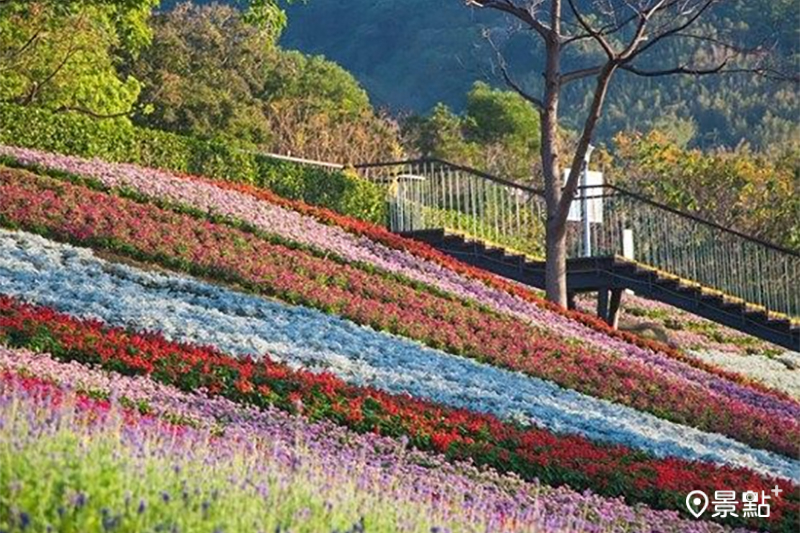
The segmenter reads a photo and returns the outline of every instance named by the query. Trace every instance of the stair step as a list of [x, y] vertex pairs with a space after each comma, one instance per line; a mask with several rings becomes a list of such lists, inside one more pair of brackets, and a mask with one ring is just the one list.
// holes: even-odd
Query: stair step
[[473, 252], [478, 248], [479, 244], [474, 241], [464, 239], [462, 236], [449, 234], [444, 237], [444, 239], [439, 243], [442, 248], [463, 252], [464, 251]]
[[677, 287], [676, 292], [685, 297], [691, 299], [696, 300], [701, 296], [701, 291], [698, 287], [687, 285], [682, 284]]
[[638, 266], [634, 266], [633, 273], [638, 277], [643, 279], [647, 279], [649, 281], [654, 281], [657, 277], [655, 273], [648, 269], [642, 268]]
[[654, 282], [666, 288], [677, 289], [682, 286], [681, 282], [679, 280], [662, 276], [657, 276]]
[[612, 266], [615, 272], [618, 272], [624, 275], [635, 275], [639, 273], [640, 269], [634, 264], [626, 262], [614, 262]]
[[704, 292], [701, 291], [700, 298], [704, 302], [712, 304], [721, 306], [724, 302], [724, 300], [722, 296], [716, 294]]
[[782, 332], [789, 333], [792, 331], [792, 325], [790, 321], [785, 319], [768, 319], [766, 323], [771, 329], [774, 329]]
[[680, 283], [677, 289], [680, 293], [690, 294], [694, 293], [698, 294], [702, 291], [697, 286], [685, 284], [686, 283]]
[[743, 314], [745, 318], [752, 321], [766, 324], [770, 322], [768, 314], [764, 311], [756, 310], [745, 310]]
[[545, 268], [544, 262], [536, 261], [525, 260], [523, 265], [523, 269], [535, 271], [539, 271], [543, 272]]
[[503, 249], [501, 258], [504, 262], [515, 263], [523, 259], [521, 255]]
[[722, 304], [719, 306], [726, 311], [733, 313], [740, 314], [744, 314], [746, 310], [745, 306], [742, 304], [723, 300]]
[[592, 270], [597, 269], [598, 265], [598, 261], [593, 258], [573, 258], [568, 261], [568, 266], [573, 269], [578, 270]]
[[466, 242], [464, 238], [462, 236], [458, 235], [450, 234], [445, 234], [441, 240], [445, 243], [462, 243], [462, 244]]
[[400, 235], [429, 243], [440, 242], [445, 236], [444, 230], [439, 230], [435, 229], [433, 230], [419, 230], [406, 232], [402, 232]]
[[511, 264], [519, 266], [523, 266], [525, 264], [526, 260], [524, 256], [517, 254], [505, 254], [504, 260]]
[[498, 259], [505, 258], [506, 254], [504, 249], [492, 247], [493, 248], [487, 248], [484, 253], [488, 256], [494, 259]]

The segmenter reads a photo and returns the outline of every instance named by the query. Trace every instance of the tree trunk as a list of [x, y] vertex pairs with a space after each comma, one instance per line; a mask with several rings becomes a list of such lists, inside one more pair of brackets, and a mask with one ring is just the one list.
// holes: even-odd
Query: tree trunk
[[545, 74], [545, 91], [541, 116], [541, 146], [542, 168], [544, 180], [547, 217], [546, 224], [546, 255], [545, 284], [546, 296], [548, 300], [562, 307], [567, 307], [566, 264], [566, 221], [559, 218], [559, 207], [561, 200], [563, 183], [559, 160], [558, 125], [558, 112], [560, 89], [560, 44], [557, 36], [552, 36], [546, 41], [547, 59]]
[[567, 307], [566, 261], [567, 256], [566, 245], [566, 224], [561, 222], [554, 217], [549, 216], [546, 231], [546, 260], [545, 273], [546, 295], [548, 300], [559, 305], [563, 308]]
[[563, 180], [558, 162], [558, 107], [560, 87], [560, 79], [558, 71], [558, 49], [556, 45], [553, 87], [551, 95], [550, 73], [550, 55], [552, 51], [548, 50], [548, 69], [546, 75], [546, 98], [542, 118], [542, 153], [545, 183], [545, 196], [547, 207], [545, 285], [547, 299], [565, 308], [567, 304], [566, 261], [567, 257], [566, 242], [568, 213], [577, 189], [581, 166], [599, 119], [609, 83], [617, 65], [610, 63], [605, 66], [598, 77], [594, 96], [572, 164], [566, 186]]

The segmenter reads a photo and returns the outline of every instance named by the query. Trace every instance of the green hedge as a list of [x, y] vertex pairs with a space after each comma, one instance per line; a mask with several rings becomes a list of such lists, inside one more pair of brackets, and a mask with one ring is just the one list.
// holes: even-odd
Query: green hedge
[[385, 193], [381, 187], [346, 171], [329, 170], [314, 166], [292, 163], [245, 151], [227, 142], [202, 140], [166, 132], [136, 127], [126, 119], [112, 119], [100, 120], [76, 113], [54, 113], [47, 110], [0, 104], [0, 143], [86, 157], [96, 157], [111, 161], [132, 163], [237, 182], [243, 182], [269, 189], [282, 196], [329, 208], [337, 212], [383, 225], [386, 219]]

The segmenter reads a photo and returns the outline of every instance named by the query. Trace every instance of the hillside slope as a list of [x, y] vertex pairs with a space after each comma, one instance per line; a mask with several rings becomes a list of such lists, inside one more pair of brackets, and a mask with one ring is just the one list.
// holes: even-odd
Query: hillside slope
[[[317, 421], [405, 440], [419, 449], [517, 474], [527, 483], [538, 481], [598, 495], [684, 513], [685, 493], [722, 486], [779, 487], [786, 495], [773, 503], [774, 519], [724, 519], [721, 523], [789, 532], [800, 508], [797, 486], [800, 403], [796, 397], [693, 359], [667, 347], [613, 332], [584, 314], [558, 312], [533, 293], [456, 262], [373, 225], [278, 196], [263, 189], [134, 166], [2, 146], [0, 190], [0, 343], [17, 352], [0, 356], [7, 392], [53, 387], [35, 379], [16, 384], [21, 365], [42, 371], [68, 361], [99, 365], [110, 372], [144, 376], [161, 384], [266, 409], [276, 408]], [[615, 509], [607, 518], [589, 518], [593, 524], [616, 524], [663, 519], [655, 515], [623, 519]], [[713, 523], [685, 523], [673, 515], [673, 530], [714, 529]], [[34, 364], [22, 349], [51, 354], [52, 362]], [[518, 504], [522, 523], [536, 519], [522, 512], [530, 502]], [[32, 398], [25, 409], [48, 412]]]

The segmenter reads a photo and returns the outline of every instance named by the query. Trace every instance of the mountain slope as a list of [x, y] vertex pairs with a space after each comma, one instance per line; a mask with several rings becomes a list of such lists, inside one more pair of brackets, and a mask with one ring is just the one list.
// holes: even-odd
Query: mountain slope
[[[498, 76], [492, 73], [493, 54], [480, 35], [483, 27], [504, 30], [508, 25], [497, 14], [466, 8], [462, 2], [452, 0], [429, 2], [410, 0], [402, 2], [354, 0], [346, 3], [314, 2], [289, 6], [289, 25], [282, 40], [282, 45], [311, 53], [321, 53], [353, 72], [367, 89], [376, 104], [389, 106], [397, 111], [425, 111], [439, 101], [461, 109], [467, 90], [476, 79], [487, 78], [500, 85]], [[613, 85], [606, 118], [602, 122], [601, 137], [607, 138], [618, 130], [679, 127], [696, 129], [695, 144], [707, 146], [722, 144], [733, 146], [745, 139], [758, 146], [765, 146], [798, 134], [800, 99], [796, 88], [768, 83], [748, 77], [717, 79], [670, 78], [661, 80], [648, 80], [622, 74]], [[720, 10], [715, 20], [716, 25], [751, 31], [751, 41], [776, 40], [781, 55], [797, 54], [799, 45], [796, 3], [786, 0], [778, 2], [735, 2]], [[506, 39], [498, 37], [517, 76], [530, 88], [539, 84], [541, 62], [539, 45], [526, 32], [518, 32]], [[587, 85], [573, 91], [563, 109], [574, 120], [587, 103], [584, 99]], [[664, 56], [677, 51], [661, 52], [651, 59], [651, 65], [658, 65]], [[568, 58], [564, 68], [576, 65], [576, 58]]]

